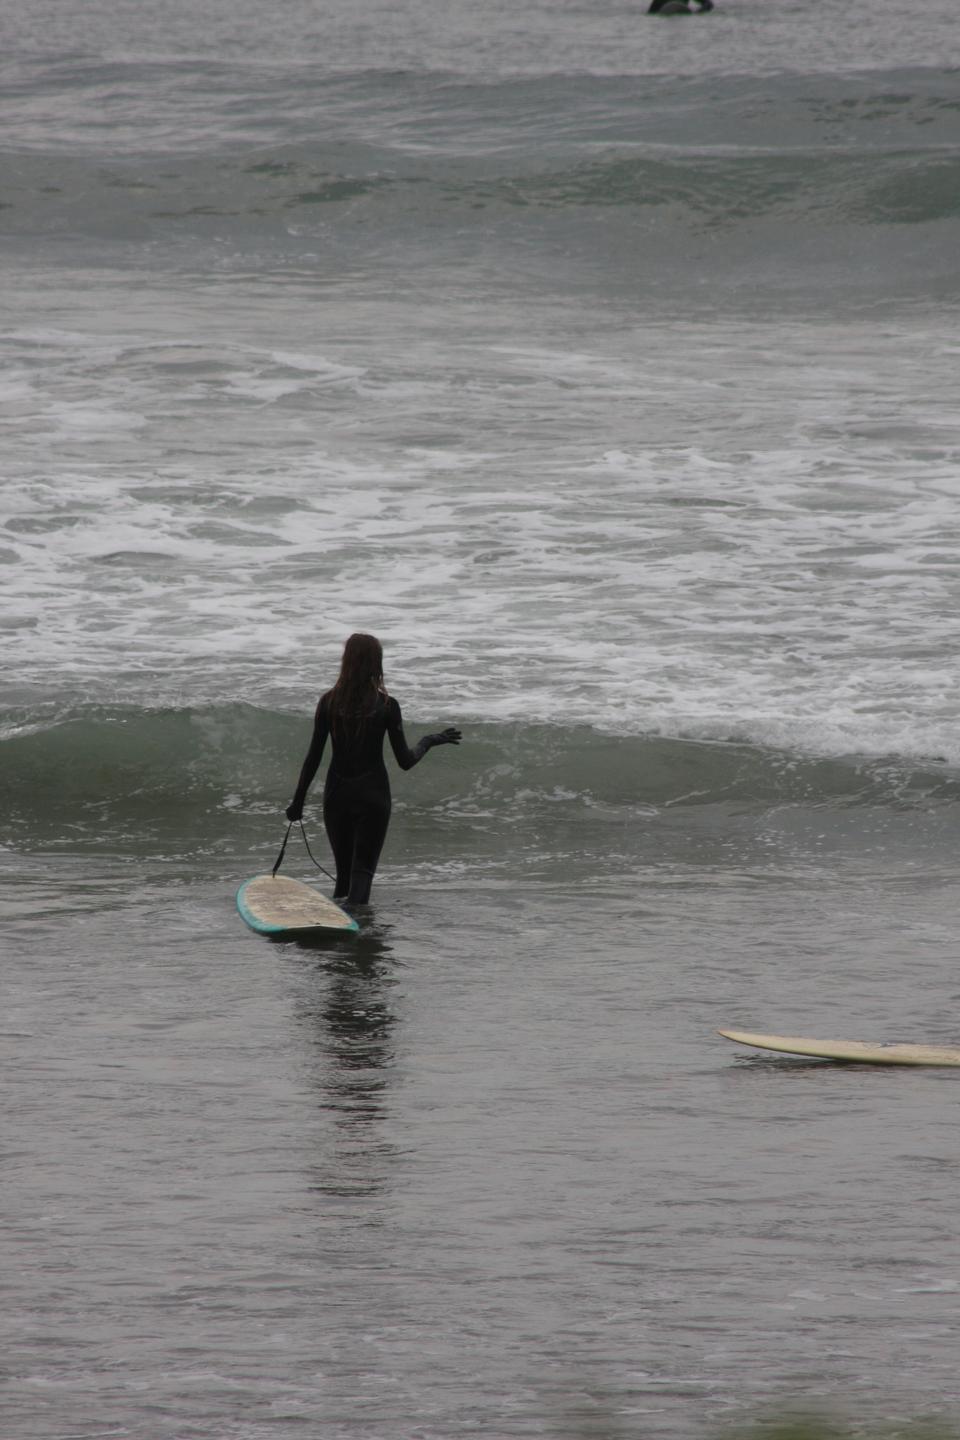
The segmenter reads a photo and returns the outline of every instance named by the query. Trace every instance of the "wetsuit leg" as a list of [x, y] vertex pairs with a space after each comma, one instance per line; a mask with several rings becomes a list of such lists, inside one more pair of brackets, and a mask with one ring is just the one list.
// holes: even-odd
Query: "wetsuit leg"
[[325, 827], [334, 857], [336, 871], [334, 899], [344, 899], [349, 893], [355, 838], [355, 828], [352, 809], [344, 792], [344, 786], [333, 773], [328, 771], [323, 798], [323, 814]]
[[324, 792], [324, 820], [336, 863], [335, 898], [344, 899], [350, 904], [365, 904], [369, 901], [370, 891], [390, 820], [391, 800], [388, 778], [384, 770], [345, 779], [329, 771]]
[[356, 816], [354, 845], [348, 902], [352, 904], [365, 904], [369, 902], [370, 892], [390, 820], [391, 804], [389, 785], [367, 783], [364, 788]]

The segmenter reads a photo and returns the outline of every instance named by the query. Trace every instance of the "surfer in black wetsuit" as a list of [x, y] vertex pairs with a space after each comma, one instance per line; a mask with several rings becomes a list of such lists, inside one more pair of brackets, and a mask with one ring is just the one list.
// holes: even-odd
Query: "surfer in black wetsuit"
[[301, 820], [306, 795], [318, 768], [328, 736], [331, 740], [332, 754], [325, 781], [323, 800], [324, 823], [336, 863], [335, 897], [348, 905], [367, 904], [392, 810], [390, 785], [383, 757], [383, 740], [387, 735], [399, 767], [409, 771], [433, 746], [460, 743], [462, 733], [454, 727], [424, 737], [411, 749], [405, 740], [400, 706], [384, 687], [381, 643], [374, 637], [363, 633], [351, 635], [345, 644], [339, 677], [333, 688], [321, 696], [316, 712], [313, 735], [292, 801], [285, 813], [290, 822]]
[[[666, 13], [671, 14], [695, 13], [684, 0], [651, 0], [647, 13], [652, 14]], [[704, 13], [714, 8], [713, 0], [695, 0], [699, 12]]]

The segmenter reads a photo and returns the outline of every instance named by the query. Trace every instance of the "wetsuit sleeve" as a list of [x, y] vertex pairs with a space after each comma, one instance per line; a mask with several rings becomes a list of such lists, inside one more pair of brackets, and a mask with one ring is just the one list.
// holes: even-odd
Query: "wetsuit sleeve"
[[292, 802], [287, 811], [287, 818], [292, 821], [301, 818], [306, 795], [318, 769], [329, 732], [329, 721], [326, 706], [321, 698], [316, 711], [313, 735], [309, 749], [305, 758]]
[[393, 753], [401, 769], [406, 771], [414, 767], [435, 742], [432, 736], [425, 736], [412, 749], [408, 746], [403, 729], [402, 716], [399, 703], [391, 696], [387, 703], [387, 731]]

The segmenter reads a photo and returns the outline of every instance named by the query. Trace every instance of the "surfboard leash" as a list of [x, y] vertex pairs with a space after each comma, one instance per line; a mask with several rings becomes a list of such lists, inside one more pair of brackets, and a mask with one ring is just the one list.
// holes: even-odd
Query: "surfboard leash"
[[304, 844], [311, 860], [317, 868], [331, 880], [336, 883], [335, 877], [316, 860], [312, 853], [302, 820], [298, 821]]
[[335, 877], [318, 862], [312, 853], [302, 820], [298, 822], [289, 822], [279, 853], [272, 869], [272, 876], [276, 875], [283, 861], [289, 838], [294, 823], [299, 823], [302, 837], [308, 854], [315, 867], [335, 883]]
[[272, 868], [271, 874], [275, 877], [282, 863], [288, 843], [290, 833], [293, 827], [293, 822], [289, 822], [288, 826], [277, 858]]

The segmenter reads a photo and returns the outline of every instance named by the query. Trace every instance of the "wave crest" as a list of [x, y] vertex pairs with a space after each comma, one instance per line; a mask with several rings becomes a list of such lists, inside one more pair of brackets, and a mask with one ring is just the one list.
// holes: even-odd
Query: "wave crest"
[[[925, 766], [890, 758], [821, 759], [743, 744], [644, 737], [614, 737], [583, 728], [485, 724], [466, 728], [465, 744], [448, 765], [425, 762], [412, 782], [394, 776], [395, 801], [420, 824], [503, 830], [504, 824], [543, 833], [613, 820], [629, 824], [654, 814], [719, 807], [726, 813], [760, 814], [778, 806], [841, 812], [852, 807], [878, 806], [897, 811], [960, 801], [960, 779], [933, 760]], [[85, 707], [62, 715], [9, 715], [0, 736], [0, 798], [8, 844], [152, 845], [228, 844], [262, 834], [268, 821], [279, 827], [310, 735], [308, 718], [241, 705], [171, 710]], [[319, 818], [319, 779], [310, 804]]]

